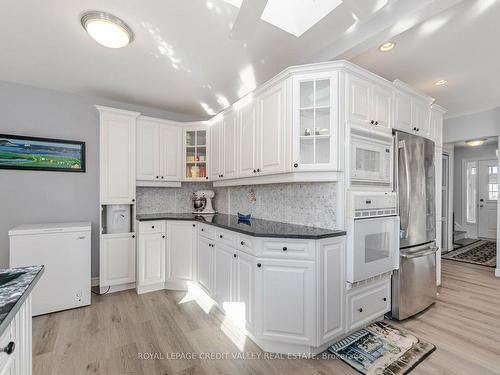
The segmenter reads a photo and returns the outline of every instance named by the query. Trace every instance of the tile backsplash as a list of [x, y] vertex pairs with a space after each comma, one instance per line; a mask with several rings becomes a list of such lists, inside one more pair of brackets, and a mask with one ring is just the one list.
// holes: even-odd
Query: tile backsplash
[[217, 212], [236, 215], [238, 213], [251, 213], [253, 217], [270, 220], [325, 228], [334, 229], [336, 222], [336, 182], [324, 182], [320, 183], [298, 183], [240, 186], [233, 187], [213, 188], [211, 183], [183, 183], [181, 188], [161, 188], [137, 187], [137, 213], [192, 212], [191, 198], [194, 191], [205, 189], [213, 189], [216, 195], [214, 205]]

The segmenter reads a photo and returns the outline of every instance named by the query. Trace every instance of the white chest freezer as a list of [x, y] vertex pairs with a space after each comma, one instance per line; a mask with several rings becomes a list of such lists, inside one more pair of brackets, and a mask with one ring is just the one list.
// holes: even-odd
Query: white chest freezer
[[89, 305], [91, 301], [91, 224], [87, 222], [73, 223], [28, 224], [15, 227], [9, 231], [10, 249], [10, 268], [37, 265], [45, 265], [45, 271], [32, 293], [32, 311], [34, 316], [67, 309]]

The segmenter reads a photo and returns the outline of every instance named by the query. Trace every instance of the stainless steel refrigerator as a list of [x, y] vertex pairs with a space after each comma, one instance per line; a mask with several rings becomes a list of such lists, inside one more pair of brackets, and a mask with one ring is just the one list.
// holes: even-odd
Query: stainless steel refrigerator
[[392, 317], [398, 319], [404, 319], [414, 315], [430, 306], [436, 299], [436, 263], [435, 198], [435, 190], [434, 143], [424, 138], [403, 132], [395, 131], [395, 189], [398, 194], [399, 202], [400, 228], [400, 248], [399, 269], [393, 273], [392, 288]]

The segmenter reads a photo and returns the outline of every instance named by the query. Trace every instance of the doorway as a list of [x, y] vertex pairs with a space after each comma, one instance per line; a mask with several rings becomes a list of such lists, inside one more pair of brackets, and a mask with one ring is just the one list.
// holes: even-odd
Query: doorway
[[496, 239], [497, 235], [497, 211], [498, 189], [498, 159], [493, 159], [489, 160], [478, 160], [478, 196], [479, 200], [478, 205], [478, 238]]

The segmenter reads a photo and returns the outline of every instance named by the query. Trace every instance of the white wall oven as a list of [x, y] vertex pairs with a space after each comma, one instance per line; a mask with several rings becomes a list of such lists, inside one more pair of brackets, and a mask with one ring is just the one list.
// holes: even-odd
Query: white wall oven
[[348, 235], [349, 245], [347, 255], [347, 282], [354, 283], [365, 280], [391, 271], [398, 268], [399, 252], [399, 218], [397, 214], [396, 194], [392, 192], [385, 193], [381, 192], [377, 193], [349, 192], [350, 215]]
[[350, 140], [350, 167], [349, 169], [351, 186], [378, 186], [388, 188], [392, 190], [393, 161], [393, 140], [391, 136], [388, 136], [364, 132], [356, 129], [352, 129]]

